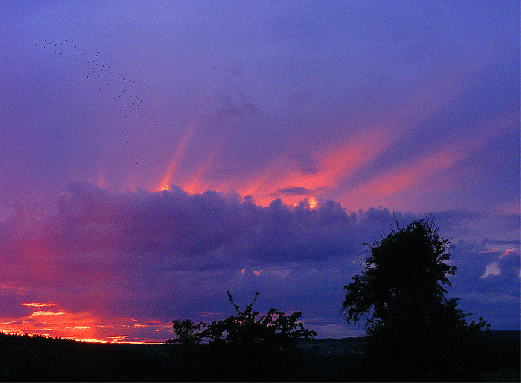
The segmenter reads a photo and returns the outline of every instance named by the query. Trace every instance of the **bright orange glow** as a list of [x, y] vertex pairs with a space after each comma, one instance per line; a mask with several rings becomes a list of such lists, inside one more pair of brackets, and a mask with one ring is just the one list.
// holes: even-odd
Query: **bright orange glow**
[[309, 201], [309, 205], [310, 209], [314, 209], [316, 208], [318, 204], [315, 198], [311, 197]]
[[52, 307], [57, 305], [53, 303], [39, 303], [33, 302], [31, 303], [24, 303], [20, 304], [23, 306], [30, 307], [42, 308], [40, 307]]
[[36, 311], [31, 314], [32, 317], [37, 316], [48, 316], [63, 315], [66, 313], [62, 311], [57, 312], [47, 311]]
[[36, 310], [26, 317], [14, 319], [2, 320], [0, 327], [0, 331], [5, 333], [22, 334], [36, 334], [40, 335], [67, 338], [78, 340], [95, 339], [98, 341], [104, 341], [95, 337], [95, 324], [99, 319], [86, 312], [82, 313], [71, 313], [61, 309], [54, 311], [43, 311], [38, 309], [45, 307], [56, 307], [57, 305], [51, 302], [33, 302], [20, 304], [26, 307], [36, 308]]
[[[136, 323], [139, 320], [132, 318], [115, 318], [111, 319], [111, 324], [100, 324], [103, 322], [102, 318], [93, 315], [87, 312], [72, 313], [62, 309], [55, 311], [43, 311], [38, 309], [42, 307], [57, 307], [55, 303], [47, 303], [33, 302], [21, 304], [26, 307], [30, 307], [36, 309], [32, 313], [25, 317], [19, 318], [0, 318], [0, 332], [11, 334], [19, 334], [40, 335], [48, 337], [58, 337], [66, 339], [71, 339], [79, 341], [107, 343], [136, 343], [143, 344], [148, 342], [129, 339], [127, 335], [119, 335], [125, 333], [131, 328], [153, 328], [155, 332], [159, 332], [159, 329], [170, 328], [170, 324], [168, 324], [153, 320], [149, 320], [146, 324]], [[109, 330], [112, 334], [108, 335]]]
[[[74, 340], [89, 343], [112, 343], [112, 341], [102, 340], [99, 339], [83, 338], [80, 339], [72, 338]], [[70, 338], [65, 338], [68, 339]]]
[[312, 160], [318, 165], [315, 173], [304, 173], [296, 167], [287, 167], [293, 162], [288, 154], [284, 154], [267, 165], [263, 172], [238, 189], [241, 195], [254, 195], [255, 202], [266, 207], [275, 197], [280, 197], [286, 204], [296, 204], [309, 195], [290, 195], [277, 193], [282, 190], [296, 186], [317, 194], [332, 190], [343, 180], [364, 164], [368, 162], [389, 145], [391, 141], [385, 140], [385, 133], [374, 128], [369, 130], [365, 130], [356, 137], [347, 137], [344, 142], [331, 146], [324, 147], [312, 155]]
[[108, 338], [110, 343], [117, 343], [126, 339], [126, 336], [110, 336], [106, 337]]
[[504, 251], [506, 252], [500, 256], [500, 259], [503, 259], [504, 257], [508, 257], [510, 254], [515, 253], [513, 254], [517, 253], [517, 250], [513, 248], [512, 249], [508, 248]]

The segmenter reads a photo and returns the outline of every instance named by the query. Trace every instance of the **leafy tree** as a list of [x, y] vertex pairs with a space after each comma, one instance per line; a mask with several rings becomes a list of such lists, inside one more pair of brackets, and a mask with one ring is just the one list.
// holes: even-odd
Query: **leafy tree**
[[[242, 312], [238, 305], [234, 303], [231, 293], [227, 291], [228, 297], [237, 314], [220, 321], [214, 321], [210, 324], [203, 322], [195, 323], [191, 320], [173, 320], [173, 329], [176, 338], [167, 341], [181, 346], [177, 354], [178, 358], [184, 358], [180, 364], [187, 379], [238, 380], [256, 380], [287, 379], [292, 380], [298, 377], [301, 367], [298, 361], [297, 339], [312, 339], [317, 333], [304, 328], [303, 324], [298, 322], [302, 314], [298, 311], [288, 316], [282, 311], [272, 308], [265, 315], [258, 317], [259, 312], [252, 310], [259, 293], [256, 293], [251, 303]], [[196, 364], [190, 364], [196, 358]]]
[[480, 316], [478, 323], [473, 321], [469, 323], [464, 319], [469, 315], [457, 308], [457, 298], [445, 298], [446, 286], [450, 286], [449, 276], [455, 274], [456, 267], [447, 263], [452, 245], [449, 240], [439, 238], [438, 229], [432, 221], [420, 219], [412, 222], [405, 228], [394, 230], [386, 237], [369, 245], [371, 254], [364, 262], [364, 271], [354, 276], [353, 281], [344, 287], [346, 294], [341, 311], [348, 323], [355, 323], [364, 318], [368, 337], [365, 351], [367, 368], [375, 372], [374, 379], [397, 380], [426, 380], [463, 378], [472, 366], [472, 356], [482, 347], [481, 329], [488, 326]]

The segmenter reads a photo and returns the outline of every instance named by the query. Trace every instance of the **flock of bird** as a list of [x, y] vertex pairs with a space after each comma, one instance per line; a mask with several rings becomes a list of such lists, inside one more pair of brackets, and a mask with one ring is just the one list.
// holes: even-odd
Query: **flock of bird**
[[[129, 157], [135, 157], [131, 148], [132, 144], [137, 144], [145, 121], [146, 116], [148, 120], [153, 121], [148, 116], [149, 110], [145, 108], [144, 93], [147, 88], [146, 84], [142, 84], [125, 74], [115, 70], [106, 60], [108, 52], [100, 50], [89, 51], [80, 49], [77, 43], [70, 39], [66, 39], [58, 42], [45, 39], [43, 42], [35, 43], [38, 48], [44, 49], [55, 55], [64, 57], [68, 56], [77, 57], [81, 59], [85, 65], [85, 78], [92, 82], [94, 90], [110, 95], [125, 124], [126, 128], [122, 129], [121, 136], [128, 148], [128, 153]], [[137, 166], [141, 162], [135, 158], [133, 160]]]

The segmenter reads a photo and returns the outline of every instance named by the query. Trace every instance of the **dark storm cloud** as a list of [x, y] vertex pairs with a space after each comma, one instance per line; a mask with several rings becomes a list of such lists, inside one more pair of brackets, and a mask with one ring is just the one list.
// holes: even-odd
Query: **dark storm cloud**
[[[387, 209], [370, 209], [366, 212], [348, 214], [337, 202], [324, 201], [314, 210], [304, 201], [294, 208], [286, 205], [278, 198], [267, 207], [258, 206], [234, 193], [224, 194], [208, 191], [202, 194], [190, 195], [178, 188], [154, 193], [142, 191], [131, 193], [114, 192], [82, 182], [75, 182], [68, 185], [57, 204], [56, 210], [42, 218], [34, 219], [27, 215], [14, 217], [0, 227], [0, 243], [4, 259], [13, 261], [4, 271], [24, 267], [24, 273], [15, 277], [27, 282], [33, 277], [45, 285], [53, 284], [52, 280], [44, 280], [49, 268], [56, 271], [55, 277], [73, 276], [80, 279], [84, 286], [106, 277], [109, 284], [112, 278], [125, 278], [147, 270], [148, 278], [156, 272], [238, 270], [246, 264], [275, 265], [291, 262], [321, 262], [354, 254], [368, 237], [382, 235], [395, 219]], [[75, 283], [67, 277], [61, 283]]]
[[[364, 212], [349, 213], [337, 202], [324, 200], [313, 210], [305, 199], [295, 207], [290, 207], [277, 198], [267, 207], [259, 206], [233, 192], [219, 193], [212, 191], [191, 195], [178, 188], [157, 192], [115, 192], [83, 182], [74, 182], [69, 184], [60, 197], [55, 212], [40, 220], [30, 220], [26, 217], [15, 217], [1, 227], [3, 249], [9, 250], [6, 255], [29, 245], [26, 240], [30, 238], [38, 243], [65, 253], [96, 252], [122, 252], [135, 256], [154, 255], [195, 258], [216, 257], [226, 254], [238, 261], [245, 259], [282, 263], [289, 261], [301, 262], [323, 260], [355, 253], [363, 242], [379, 239], [393, 228], [396, 222], [403, 225], [418, 217], [417, 215], [392, 212], [384, 208], [371, 208]], [[452, 238], [463, 238], [481, 218], [491, 220], [486, 214], [454, 211], [447, 211], [431, 214], [444, 233], [450, 233]], [[519, 248], [519, 242], [485, 239], [471, 251], [493, 246]], [[284, 193], [302, 194], [307, 191], [303, 188], [295, 187], [280, 190]], [[515, 232], [516, 226], [510, 226], [510, 233]], [[492, 230], [489, 235], [497, 235]], [[497, 223], [502, 225], [504, 218]], [[515, 216], [510, 224], [515, 223]]]
[[[374, 232], [374, 211], [360, 216], [346, 213], [338, 203], [328, 202], [312, 211], [306, 203], [292, 209], [276, 199], [269, 207], [261, 207], [232, 193], [225, 195], [210, 191], [192, 196], [179, 189], [154, 193], [140, 191], [133, 193], [114, 192], [86, 183], [76, 182], [68, 185], [57, 204], [55, 211], [44, 216], [16, 215], [0, 227], [0, 248], [5, 266], [0, 273], [3, 280], [29, 292], [18, 297], [20, 303], [28, 301], [54, 301], [71, 311], [89, 311], [114, 316], [156, 316], [167, 318], [182, 310], [191, 298], [198, 300], [191, 310], [208, 311], [210, 296], [218, 299], [227, 286], [245, 287], [254, 282], [274, 296], [279, 294], [273, 290], [288, 278], [296, 285], [310, 278], [304, 276], [319, 264], [326, 264], [336, 258], [354, 255], [367, 231]], [[379, 218], [391, 218], [390, 212], [381, 212]]]
[[[160, 253], [193, 257], [203, 257], [217, 252], [255, 259], [269, 259], [276, 262], [292, 259], [302, 261], [309, 259], [323, 259], [348, 253], [352, 245], [348, 243], [359, 226], [373, 220], [390, 220], [389, 211], [380, 213], [368, 212], [364, 221], [348, 215], [339, 205], [332, 202], [325, 202], [315, 210], [311, 210], [307, 204], [292, 209], [277, 199], [266, 208], [258, 206], [232, 193], [226, 195], [208, 191], [202, 194], [190, 195], [179, 188], [155, 193], [140, 191], [133, 193], [117, 193], [86, 183], [75, 182], [69, 185], [59, 204], [57, 212], [47, 223], [52, 242], [69, 251], [120, 251]], [[284, 255], [278, 261], [277, 254]]]
[[[238, 196], [234, 195], [227, 199], [214, 192], [208, 191], [201, 195], [189, 195], [180, 189], [155, 193], [140, 191], [133, 193], [114, 193], [87, 183], [71, 183], [60, 203], [58, 213], [53, 219], [52, 225], [60, 231], [55, 233], [62, 246], [73, 246], [74, 250], [80, 250], [79, 246], [96, 243], [100, 246], [106, 246], [114, 250], [162, 252], [192, 256], [203, 255], [227, 243], [233, 238], [241, 235], [247, 231], [248, 216], [241, 214]], [[108, 243], [106, 238], [113, 238]]]

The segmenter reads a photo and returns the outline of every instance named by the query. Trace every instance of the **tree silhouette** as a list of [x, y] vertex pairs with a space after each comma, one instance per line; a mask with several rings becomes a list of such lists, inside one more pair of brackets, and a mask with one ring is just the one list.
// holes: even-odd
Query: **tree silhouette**
[[480, 329], [488, 326], [480, 316], [478, 323], [473, 321], [469, 323], [464, 319], [469, 315], [457, 308], [457, 298], [445, 298], [447, 291], [444, 286], [450, 286], [449, 276], [455, 274], [456, 267], [448, 264], [452, 245], [449, 240], [440, 238], [435, 224], [430, 219], [412, 221], [406, 228], [394, 230], [386, 237], [369, 245], [371, 254], [364, 262], [364, 270], [361, 275], [355, 275], [352, 282], [344, 287], [346, 294], [341, 311], [348, 323], [356, 323], [364, 317], [368, 337], [365, 352], [368, 368], [375, 372], [374, 379], [397, 380], [413, 380], [453, 379], [457, 376], [463, 376], [470, 366], [470, 361], [482, 344]]

